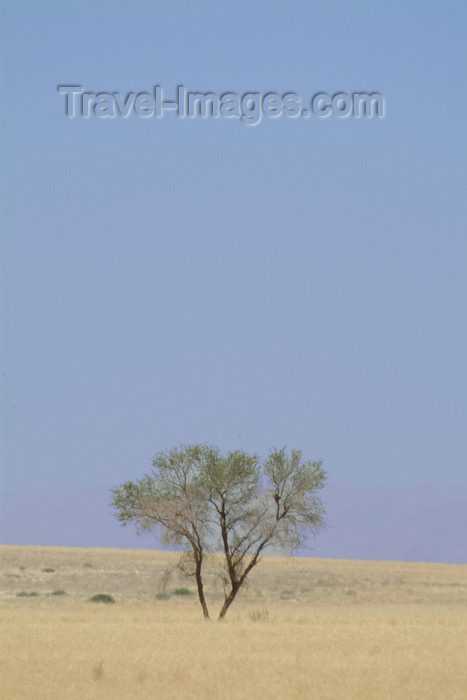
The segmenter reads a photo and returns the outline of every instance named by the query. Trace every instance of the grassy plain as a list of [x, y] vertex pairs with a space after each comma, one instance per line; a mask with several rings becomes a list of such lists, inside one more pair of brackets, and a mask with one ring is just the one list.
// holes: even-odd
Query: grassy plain
[[[1, 568], [0, 606], [2, 622], [0, 665], [0, 687], [3, 700], [174, 699], [180, 700], [307, 699], [454, 699], [467, 697], [467, 566], [438, 564], [352, 561], [305, 558], [266, 557], [253, 573], [247, 590], [235, 601], [224, 622], [204, 622], [191, 580], [164, 575], [178, 555], [144, 550], [121, 550], [0, 546]], [[220, 607], [223, 592], [217, 574], [218, 561], [214, 556], [206, 582], [208, 604], [214, 618]], [[112, 594], [116, 604], [90, 603], [89, 598], [98, 593]], [[173, 594], [179, 588], [190, 588], [192, 595]]]

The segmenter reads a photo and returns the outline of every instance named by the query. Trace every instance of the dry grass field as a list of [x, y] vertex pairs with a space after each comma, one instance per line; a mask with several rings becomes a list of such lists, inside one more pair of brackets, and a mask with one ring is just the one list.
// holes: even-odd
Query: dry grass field
[[[412, 698], [444, 700], [467, 698], [467, 655], [466, 650], [467, 566], [331, 560], [308, 558], [266, 557], [252, 574], [249, 586], [233, 605], [224, 621], [204, 622], [192, 581], [173, 575], [169, 578], [163, 574], [175, 560], [176, 554], [141, 550], [121, 550], [1, 546], [1, 696], [3, 700], [171, 699], [210, 700], [295, 698], [344, 699]], [[222, 597], [214, 556], [207, 579], [207, 596], [213, 618], [219, 609]], [[114, 597], [116, 604], [89, 603], [91, 595], [106, 592]], [[190, 588], [192, 595], [178, 589]]]

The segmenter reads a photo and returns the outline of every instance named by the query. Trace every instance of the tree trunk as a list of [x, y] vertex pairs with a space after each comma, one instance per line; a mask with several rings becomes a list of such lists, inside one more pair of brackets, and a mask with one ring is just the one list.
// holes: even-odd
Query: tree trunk
[[236, 579], [232, 583], [232, 588], [224, 603], [219, 616], [219, 620], [224, 618], [228, 609], [234, 600], [238, 592], [244, 583], [249, 573], [259, 561], [259, 557], [261, 552], [267, 544], [269, 540], [264, 540], [259, 546], [249, 565], [247, 566], [240, 579]]
[[202, 560], [196, 559], [196, 570], [195, 575], [198, 591], [199, 600], [203, 611], [204, 618], [209, 620], [209, 613], [204, 594], [203, 584], [201, 572], [201, 568]]
[[219, 614], [219, 620], [223, 619], [226, 614], [228, 609], [234, 600], [239, 590], [240, 586], [234, 586], [231, 590], [228, 596], [225, 600], [221, 610]]

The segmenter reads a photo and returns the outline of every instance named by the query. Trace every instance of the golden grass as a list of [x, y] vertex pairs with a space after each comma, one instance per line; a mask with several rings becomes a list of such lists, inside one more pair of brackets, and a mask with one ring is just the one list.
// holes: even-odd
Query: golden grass
[[[1, 697], [6, 699], [66, 700], [150, 698], [159, 700], [271, 698], [370, 699], [387, 698], [454, 699], [467, 697], [466, 613], [467, 570], [465, 566], [266, 557], [255, 572], [248, 590], [235, 602], [224, 621], [204, 623], [195, 595], [157, 600], [154, 594], [163, 587], [163, 568], [176, 555], [150, 551], [22, 547], [2, 547], [0, 551], [2, 558], [2, 608]], [[219, 609], [222, 593], [215, 584], [215, 560], [207, 584], [208, 600], [213, 614]], [[87, 603], [90, 596], [100, 592], [113, 594], [117, 605]], [[176, 577], [167, 584], [168, 592], [181, 584], [193, 588], [193, 583]], [[40, 596], [23, 598], [15, 595], [21, 590], [38, 592]], [[52, 590], [65, 589], [68, 595], [50, 596]]]

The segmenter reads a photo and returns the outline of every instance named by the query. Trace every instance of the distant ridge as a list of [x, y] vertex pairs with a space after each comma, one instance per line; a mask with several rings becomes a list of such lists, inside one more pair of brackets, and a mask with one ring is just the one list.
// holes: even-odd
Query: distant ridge
[[422, 561], [467, 564], [467, 485], [445, 487], [425, 486], [364, 488], [328, 486], [324, 495], [329, 527], [312, 542], [313, 555], [323, 557], [379, 560]]
[[[300, 554], [331, 558], [438, 562], [467, 564], [467, 485], [445, 487], [426, 486], [394, 487], [383, 488], [328, 486], [322, 494], [326, 503], [328, 528], [311, 542], [312, 550], [303, 550]], [[157, 539], [152, 535], [137, 536], [133, 527], [121, 527], [113, 517], [109, 506], [110, 488], [82, 488], [65, 491], [35, 491], [13, 492], [2, 496], [0, 539], [1, 544], [59, 546], [106, 547], [150, 549], [159, 547]]]

